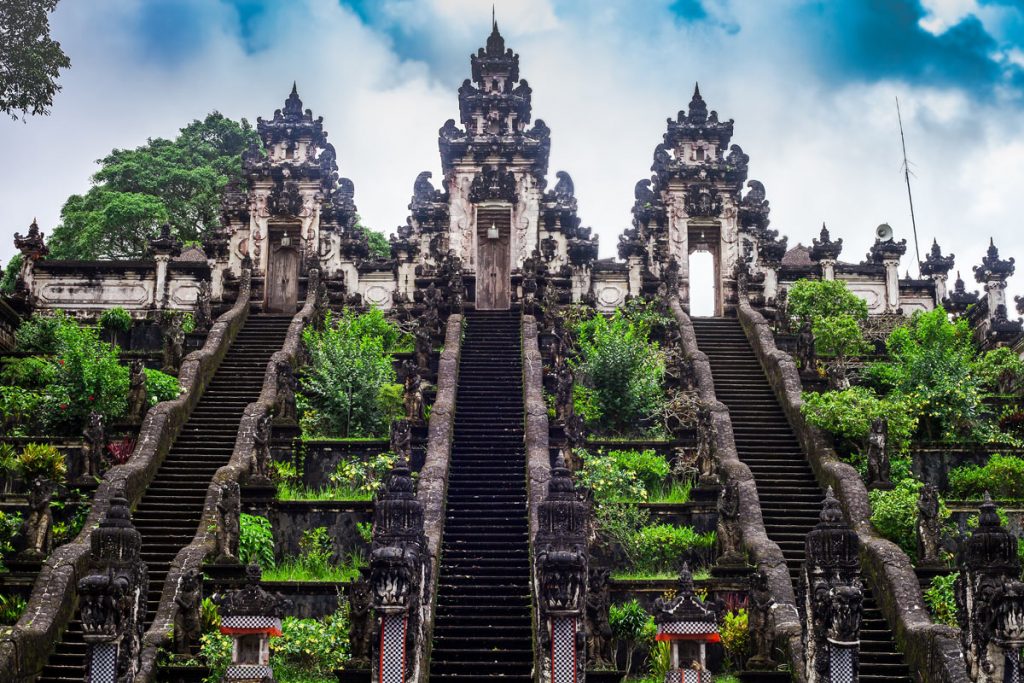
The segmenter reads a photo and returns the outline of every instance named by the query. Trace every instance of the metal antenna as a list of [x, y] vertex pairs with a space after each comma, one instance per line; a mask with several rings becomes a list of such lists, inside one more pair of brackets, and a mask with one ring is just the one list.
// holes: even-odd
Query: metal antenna
[[908, 196], [913, 232], [915, 251], [918, 267], [918, 273], [920, 276], [921, 262], [916, 224], [910, 180], [909, 164], [908, 164], [904, 132], [903, 128], [900, 107], [897, 95], [896, 102], [903, 156], [903, 163], [902, 167], [904, 173]]

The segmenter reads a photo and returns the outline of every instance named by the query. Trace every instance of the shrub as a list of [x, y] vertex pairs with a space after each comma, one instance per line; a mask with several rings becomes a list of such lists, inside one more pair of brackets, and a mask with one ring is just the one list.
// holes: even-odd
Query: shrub
[[627, 647], [625, 669], [627, 673], [632, 669], [632, 660], [638, 646], [652, 643], [656, 634], [656, 628], [652, 618], [635, 598], [625, 603], [610, 605], [608, 618], [613, 637], [617, 643], [625, 643]]
[[321, 526], [303, 531], [300, 541], [300, 555], [302, 563], [308, 567], [311, 572], [326, 570], [331, 561], [333, 553], [333, 543], [326, 526]]
[[372, 497], [394, 464], [396, 457], [392, 452], [385, 452], [377, 455], [365, 461], [357, 457], [344, 458], [339, 461], [333, 473], [329, 475], [328, 480], [332, 486], [353, 492], [361, 497]]
[[41, 409], [45, 399], [44, 393], [13, 386], [0, 386], [0, 426], [4, 433], [19, 436], [37, 433], [42, 421], [43, 413]]
[[0, 625], [14, 625], [20, 618], [27, 606], [27, 602], [20, 595], [12, 595], [0, 594]]
[[273, 568], [275, 564], [273, 531], [270, 520], [265, 517], [243, 513], [240, 516], [239, 559], [244, 564], [256, 564], [265, 570]]
[[56, 372], [55, 367], [48, 358], [37, 356], [31, 356], [22, 358], [5, 358], [0, 361], [0, 384], [12, 385], [27, 389], [38, 389], [46, 387], [55, 378]]
[[1019, 391], [1024, 381], [1024, 361], [1009, 347], [1002, 347], [985, 352], [980, 358], [977, 367], [977, 371], [981, 381], [986, 390], [993, 393], [1004, 394]]
[[180, 387], [178, 378], [158, 370], [144, 368], [146, 379], [147, 404], [151, 407], [162, 401], [168, 401], [177, 398], [180, 394]]
[[583, 459], [583, 465], [576, 477], [578, 484], [591, 489], [595, 500], [600, 502], [621, 501], [637, 501], [642, 502], [647, 500], [647, 491], [635, 473], [622, 467], [614, 458], [601, 454], [591, 454], [581, 450], [578, 455]]
[[44, 354], [54, 354], [57, 349], [57, 331], [63, 327], [77, 325], [73, 319], [67, 316], [59, 309], [50, 314], [34, 314], [20, 325], [15, 332], [16, 346], [19, 351]]
[[287, 617], [282, 620], [282, 635], [270, 642], [271, 662], [278, 680], [308, 680], [308, 675], [332, 677], [335, 670], [341, 667], [349, 657], [348, 623], [344, 608], [320, 619], [304, 619]]
[[696, 549], [705, 549], [713, 547], [715, 540], [715, 532], [697, 533], [692, 527], [667, 524], [656, 524], [640, 528], [632, 539], [632, 551], [634, 564], [637, 569], [647, 572], [668, 571], [676, 569], [681, 565], [686, 553]]
[[861, 451], [870, 432], [872, 422], [877, 418], [886, 418], [888, 422], [888, 444], [894, 456], [906, 454], [910, 447], [913, 434], [917, 426], [915, 411], [904, 400], [879, 398], [871, 389], [861, 386], [855, 386], [842, 391], [833, 391], [821, 393], [807, 392], [803, 397], [802, 414], [812, 425], [830, 432], [838, 439], [843, 450], [849, 453]]
[[126, 412], [129, 377], [128, 369], [118, 363], [118, 348], [101, 342], [96, 329], [71, 324], [61, 326], [56, 333], [57, 344], [56, 377], [47, 394], [49, 421], [56, 426], [62, 426], [72, 433], [79, 434], [91, 410], [100, 413], [108, 423], [122, 416]]
[[789, 314], [798, 322], [812, 322], [817, 319], [830, 318], [849, 315], [858, 320], [865, 320], [868, 316], [868, 309], [865, 300], [850, 291], [843, 280], [814, 280], [800, 279], [789, 288], [787, 293]]
[[0, 570], [5, 570], [3, 563], [3, 556], [13, 552], [14, 550], [14, 541], [21, 532], [23, 518], [21, 514], [16, 512], [12, 513], [0, 511]]
[[746, 609], [739, 609], [725, 614], [720, 629], [720, 634], [724, 650], [732, 663], [732, 667], [737, 670], [743, 669], [750, 650], [750, 640], [748, 626], [748, 613]]
[[928, 588], [924, 592], [924, 599], [934, 620], [939, 623], [950, 626], [958, 627], [957, 608], [955, 600], [954, 585], [960, 572], [942, 575], [933, 577]]
[[103, 312], [98, 320], [99, 326], [104, 330], [114, 330], [126, 332], [132, 328], [133, 321], [130, 313], [121, 307], [114, 307]]
[[[298, 407], [303, 414], [302, 424], [304, 432], [336, 437], [371, 436], [383, 433], [390, 417], [382, 404], [384, 388], [395, 382], [396, 376], [384, 337], [377, 329], [376, 318], [383, 315], [378, 311], [359, 315], [346, 311], [335, 321], [328, 315], [323, 331], [308, 326], [303, 333], [303, 339], [311, 361], [300, 378], [301, 392], [297, 398]], [[363, 320], [364, 316], [370, 316], [372, 320]]]
[[14, 292], [17, 278], [22, 266], [24, 258], [20, 253], [13, 255], [8, 262], [6, 267], [3, 271], [2, 279], [0, 277], [0, 293], [5, 294], [10, 294]]
[[1007, 499], [1024, 499], [1024, 458], [994, 454], [984, 466], [972, 465], [959, 467], [950, 471], [948, 475], [950, 495], [958, 498], [969, 499], [981, 498], [987, 490], [993, 497]]
[[872, 511], [870, 521], [882, 536], [898, 545], [912, 558], [916, 558], [917, 546], [916, 534], [917, 502], [922, 483], [912, 478], [907, 478], [899, 482], [893, 489], [887, 490], [876, 489], [868, 492]]
[[657, 415], [664, 400], [662, 385], [664, 362], [656, 344], [651, 343], [643, 330], [617, 311], [610, 319], [599, 315], [582, 322], [577, 327], [579, 354], [573, 361], [579, 383], [591, 389], [601, 417], [600, 426], [616, 433], [635, 433], [644, 431], [644, 425], [649, 425], [653, 416]]
[[23, 448], [18, 457], [17, 466], [17, 471], [27, 483], [40, 477], [57, 484], [63, 483], [67, 472], [66, 462], [60, 451], [54, 446], [47, 444], [29, 443]]

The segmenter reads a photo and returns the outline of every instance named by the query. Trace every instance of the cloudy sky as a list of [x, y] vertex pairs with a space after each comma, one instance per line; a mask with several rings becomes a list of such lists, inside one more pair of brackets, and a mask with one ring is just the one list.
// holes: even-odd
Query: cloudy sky
[[[551, 171], [568, 170], [575, 180], [581, 218], [601, 235], [602, 256], [613, 255], [617, 236], [629, 223], [633, 184], [649, 174], [651, 155], [665, 128], [665, 119], [687, 105], [696, 80], [710, 107], [736, 122], [734, 140], [750, 155], [751, 176], [765, 182], [772, 208], [772, 227], [806, 244], [824, 221], [846, 244], [843, 259], [860, 261], [883, 220], [912, 243], [895, 101], [902, 105], [922, 253], [935, 237], [968, 276], [993, 235], [1005, 255], [1024, 255], [1024, 222], [1018, 209], [1024, 184], [1024, 10], [1017, 0], [497, 0], [497, 18], [508, 45], [521, 55], [521, 72], [534, 89], [534, 114], [552, 129]], [[73, 62], [49, 117], [0, 122], [0, 142], [9, 162], [0, 187], [0, 262], [12, 254], [11, 236], [37, 216], [46, 234], [53, 229], [66, 196], [86, 190], [97, 159], [116, 147], [135, 147], [150, 137], [173, 136], [179, 127], [216, 109], [233, 118], [269, 117], [282, 104], [294, 79], [306, 106], [322, 117], [339, 156], [341, 172], [355, 181], [357, 203], [366, 224], [389, 233], [404, 220], [414, 178], [420, 170], [440, 171], [436, 132], [447, 118], [458, 118], [456, 88], [469, 74], [469, 54], [485, 42], [492, 3], [475, 0], [64, 0], [52, 18], [53, 33]], [[911, 246], [904, 265], [915, 272]]]

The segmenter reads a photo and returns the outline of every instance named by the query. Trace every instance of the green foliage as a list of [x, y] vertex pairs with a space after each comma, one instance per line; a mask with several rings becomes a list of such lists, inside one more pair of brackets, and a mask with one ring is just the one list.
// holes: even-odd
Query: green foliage
[[131, 315], [123, 307], [114, 307], [103, 312], [99, 318], [98, 323], [101, 328], [105, 330], [117, 330], [126, 332], [131, 329], [133, 322]]
[[220, 196], [228, 180], [242, 180], [241, 155], [251, 144], [261, 144], [258, 135], [244, 119], [239, 124], [214, 111], [202, 121], [197, 120], [182, 128], [176, 140], [156, 138], [133, 150], [116, 149], [100, 161], [100, 169], [93, 178], [94, 184], [86, 194], [70, 196], [61, 211], [62, 222], [53, 232], [49, 244], [51, 257], [66, 259], [141, 258], [160, 224], [170, 223], [173, 235], [184, 241], [203, 240], [219, 226]]
[[356, 524], [358, 534], [363, 541], [368, 544], [372, 542], [373, 526], [372, 522], [360, 522]]
[[101, 414], [108, 423], [124, 415], [127, 409], [127, 395], [129, 380], [129, 370], [118, 362], [119, 349], [101, 341], [96, 328], [72, 324], [59, 326], [56, 332], [57, 351], [56, 364], [56, 376], [46, 396], [49, 406], [48, 422], [79, 434], [92, 410]]
[[643, 327], [630, 321], [620, 310], [610, 318], [598, 315], [579, 323], [577, 329], [579, 353], [573, 364], [579, 383], [593, 390], [594, 398], [601, 416], [600, 427], [615, 433], [634, 433], [658, 413], [664, 401], [662, 382], [664, 374], [664, 360], [656, 344], [651, 343]]
[[814, 338], [816, 353], [820, 356], [840, 360], [870, 351], [872, 347], [865, 339], [857, 318], [848, 314], [843, 314], [829, 317], [815, 318], [812, 323], [812, 331]]
[[748, 627], [748, 614], [746, 609], [739, 609], [725, 614], [720, 629], [720, 634], [725, 651], [734, 669], [738, 670], [743, 669], [750, 650], [750, 637]]
[[265, 517], [243, 513], [240, 516], [239, 559], [244, 564], [256, 564], [266, 571], [274, 568], [275, 564], [273, 531], [270, 520]]
[[11, 553], [14, 549], [13, 543], [21, 531], [22, 523], [23, 519], [21, 513], [13, 512], [15, 513], [0, 511], [0, 572], [5, 570], [2, 560], [4, 555]]
[[344, 608], [340, 609], [333, 614], [319, 619], [303, 619], [288, 617], [282, 620], [282, 636], [271, 640], [271, 663], [274, 669], [276, 679], [284, 683], [288, 680], [308, 680], [308, 675], [321, 676], [334, 680], [334, 671], [342, 666], [349, 656], [348, 623]]
[[625, 318], [635, 325], [642, 335], [649, 338], [652, 334], [657, 333], [676, 324], [674, 319], [665, 312], [660, 302], [639, 297], [635, 297], [628, 300], [622, 309]]
[[12, 256], [3, 272], [2, 278], [0, 278], [0, 294], [10, 294], [14, 292], [17, 278], [25, 258], [19, 253]]
[[599, 451], [592, 454], [580, 448], [577, 455], [583, 460], [583, 466], [577, 476], [578, 483], [591, 489], [597, 501], [647, 501], [651, 494], [662, 489], [670, 472], [670, 467], [667, 461], [654, 450], [612, 450], [606, 454]]
[[329, 475], [328, 480], [332, 486], [340, 490], [352, 492], [358, 497], [353, 499], [370, 499], [376, 491], [394, 464], [396, 457], [392, 452], [384, 452], [366, 460], [356, 457], [342, 458], [338, 463], [334, 471]]
[[654, 635], [650, 628], [651, 616], [635, 598], [627, 602], [610, 605], [608, 618], [613, 636], [616, 640], [642, 643], [652, 640]]
[[1016, 456], [1006, 456], [994, 453], [984, 466], [971, 465], [955, 468], [948, 473], [949, 487], [949, 496], [961, 499], [980, 499], [987, 490], [994, 498], [1011, 499], [1024, 499], [1024, 459]]
[[14, 625], [20, 618], [27, 606], [27, 602], [19, 595], [12, 595], [0, 594], [0, 625]]
[[0, 359], [0, 384], [11, 385], [27, 389], [43, 389], [54, 380], [56, 375], [56, 370], [53, 364], [47, 358], [39, 356], [31, 356], [18, 358], [12, 357]]
[[59, 484], [63, 483], [67, 473], [65, 458], [55, 446], [47, 444], [29, 443], [23, 448], [18, 457], [17, 464], [17, 471], [25, 481], [31, 481], [37, 479], [44, 479]]
[[692, 482], [688, 481], [672, 481], [654, 492], [649, 498], [648, 502], [655, 503], [663, 503], [682, 504], [690, 501], [692, 489]]
[[579, 383], [575, 383], [572, 390], [573, 394], [574, 413], [584, 420], [585, 424], [592, 425], [599, 424], [602, 418], [602, 409], [597, 392]]
[[58, 42], [50, 36], [49, 16], [60, 0], [5, 0], [0, 5], [0, 57], [0, 111], [16, 120], [32, 115], [48, 115], [54, 96], [62, 89], [57, 80], [60, 70], [69, 68], [72, 64]]
[[387, 259], [391, 257], [391, 250], [390, 241], [384, 233], [362, 225], [357, 219], [357, 223], [354, 227], [357, 232], [363, 234], [367, 239], [368, 244], [371, 257], [382, 259]]
[[151, 407], [160, 402], [172, 400], [178, 397], [180, 393], [180, 387], [178, 378], [158, 370], [144, 368], [146, 380], [147, 403]]
[[313, 570], [320, 568], [326, 568], [330, 563], [333, 552], [332, 540], [325, 525], [303, 531], [300, 541], [300, 555], [304, 563]]
[[215, 683], [221, 681], [227, 668], [230, 664], [233, 640], [230, 636], [222, 634], [218, 631], [209, 631], [203, 633], [200, 639], [200, 658], [210, 670], [210, 675], [204, 680], [209, 683]]
[[715, 542], [715, 532], [697, 533], [692, 527], [669, 524], [656, 524], [640, 528], [634, 535], [632, 540], [634, 548], [627, 555], [632, 555], [634, 566], [642, 571], [668, 571], [679, 567], [685, 554], [693, 549], [713, 547]]
[[35, 433], [42, 421], [43, 413], [41, 408], [46, 396], [41, 392], [25, 389], [15, 386], [0, 386], [0, 428], [6, 434], [17, 436], [24, 436]]
[[657, 641], [651, 649], [649, 657], [650, 667], [650, 672], [654, 681], [660, 682], [665, 680], [667, 674], [671, 667], [671, 646], [669, 641]]
[[[915, 558], [917, 550], [916, 529], [918, 494], [923, 484], [912, 478], [907, 478], [898, 482], [894, 488], [889, 490], [876, 489], [868, 492], [872, 511], [871, 522], [879, 533], [885, 538], [897, 544], [910, 558]], [[939, 514], [949, 515], [944, 509]]]
[[348, 582], [356, 580], [360, 575], [360, 569], [367, 566], [366, 557], [359, 553], [349, 553], [342, 564], [310, 562], [305, 556], [301, 555], [288, 558], [278, 563], [275, 567], [268, 570], [262, 575], [264, 581], [320, 582]]
[[389, 409], [385, 403], [385, 387], [397, 381], [389, 349], [400, 339], [400, 332], [390, 323], [383, 321], [383, 314], [376, 310], [360, 315], [346, 310], [335, 320], [328, 314], [323, 331], [308, 327], [303, 331], [303, 339], [311, 361], [300, 378], [301, 391], [297, 398], [304, 433], [325, 436], [370, 436], [382, 434], [388, 425]]
[[855, 320], [865, 320], [869, 316], [866, 302], [848, 289], [846, 283], [841, 280], [814, 280], [800, 279], [788, 289], [788, 309], [792, 317], [798, 322], [812, 322], [818, 319], [851, 315]]
[[1012, 348], [1005, 346], [985, 352], [980, 358], [977, 364], [976, 371], [985, 390], [994, 394], [1019, 393], [1024, 381], [1024, 362]]
[[189, 312], [182, 313], [182, 331], [186, 334], [190, 334], [194, 332], [196, 328], [195, 319], [193, 313]]
[[64, 326], [75, 325], [74, 320], [65, 315], [62, 310], [56, 310], [51, 314], [35, 313], [29, 318], [21, 323], [15, 332], [16, 346], [17, 350], [24, 352], [44, 354], [54, 354], [57, 349], [57, 331]]
[[843, 450], [850, 452], [862, 449], [870, 432], [872, 422], [879, 417], [888, 419], [888, 444], [894, 457], [908, 453], [917, 424], [917, 415], [907, 399], [898, 396], [891, 398], [880, 398], [869, 387], [855, 386], [845, 390], [820, 393], [806, 392], [803, 397], [802, 414], [812, 425], [831, 432], [838, 439]]
[[77, 495], [77, 501], [75, 495], [70, 494], [65, 498], [51, 501], [50, 506], [55, 514], [64, 511], [71, 502], [79, 503], [73, 507], [74, 513], [65, 521], [55, 521], [52, 531], [54, 546], [60, 545], [74, 539], [83, 528], [90, 511], [89, 498], [80, 491], [74, 489], [73, 493]]
[[202, 626], [202, 632], [207, 633], [219, 629], [221, 622], [217, 604], [213, 601], [212, 597], [203, 597], [201, 604], [200, 615]]
[[934, 620], [939, 623], [949, 626], [957, 627], [957, 609], [955, 600], [954, 585], [960, 572], [944, 575], [940, 575], [933, 577], [928, 588], [924, 592], [924, 599]]

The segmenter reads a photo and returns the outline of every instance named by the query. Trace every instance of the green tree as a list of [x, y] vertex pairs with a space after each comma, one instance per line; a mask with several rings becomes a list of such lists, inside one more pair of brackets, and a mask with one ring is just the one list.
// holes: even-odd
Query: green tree
[[71, 63], [58, 42], [51, 39], [48, 15], [54, 10], [59, 0], [4, 0], [0, 5], [0, 110], [16, 120], [29, 115], [47, 115], [54, 96], [62, 88], [57, 82], [60, 70], [69, 68]]
[[2, 278], [0, 278], [0, 294], [9, 294], [13, 293], [19, 272], [23, 263], [23, 257], [20, 253], [12, 256], [3, 272]]
[[869, 316], [866, 302], [848, 289], [846, 283], [840, 280], [814, 280], [800, 279], [788, 291], [788, 306], [791, 316], [799, 322], [813, 321], [818, 318], [823, 318], [850, 315], [859, 320], [864, 320]]
[[66, 201], [61, 214], [62, 222], [53, 232], [49, 245], [51, 257], [61, 259], [136, 258], [144, 256], [147, 242], [162, 223], [170, 223], [174, 235], [185, 242], [206, 239], [219, 225], [220, 196], [228, 181], [242, 179], [241, 153], [253, 143], [259, 144], [259, 137], [245, 119], [238, 123], [214, 111], [201, 121], [197, 120], [182, 129], [176, 139], [151, 138], [144, 146], [130, 150], [116, 149], [99, 161], [100, 169], [93, 177], [93, 187], [84, 195], [73, 195]]
[[391, 257], [391, 250], [390, 241], [384, 233], [362, 225], [361, 222], [357, 222], [354, 228], [366, 236], [368, 243], [371, 256], [379, 258], [387, 259]]

